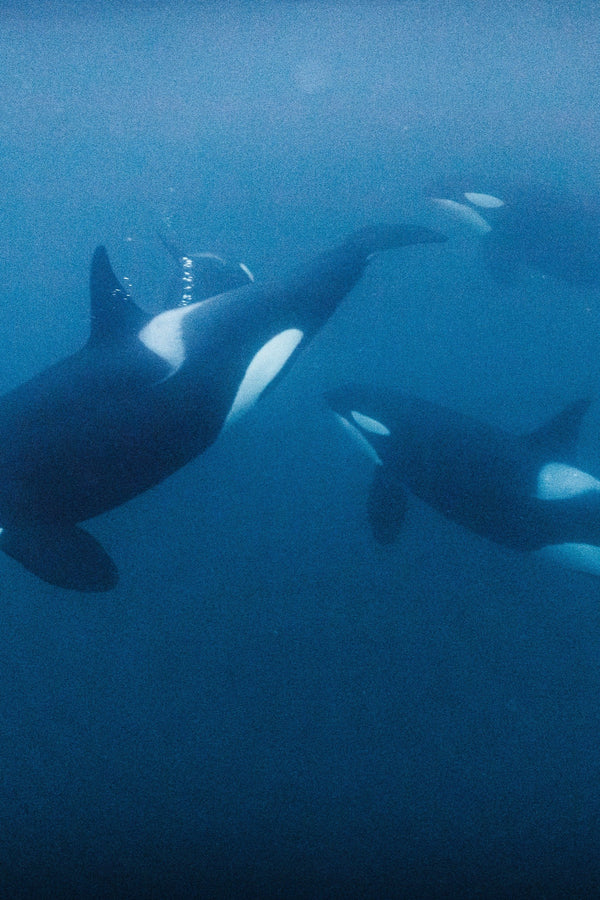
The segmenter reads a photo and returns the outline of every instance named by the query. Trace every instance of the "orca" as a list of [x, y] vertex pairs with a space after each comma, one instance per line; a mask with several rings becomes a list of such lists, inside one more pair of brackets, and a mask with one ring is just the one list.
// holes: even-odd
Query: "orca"
[[595, 199], [571, 193], [558, 186], [523, 179], [506, 185], [497, 195], [470, 191], [458, 194], [456, 199], [436, 196], [430, 198], [442, 211], [468, 226], [480, 236], [484, 262], [491, 275], [500, 284], [511, 284], [530, 269], [580, 287], [600, 287], [600, 206]]
[[358, 281], [372, 253], [412, 244], [444, 241], [442, 234], [425, 228], [399, 225], [369, 227], [354, 233], [288, 277], [261, 284], [252, 283], [205, 300], [173, 308], [152, 317], [136, 305], [117, 280], [103, 246], [95, 250], [90, 271], [91, 321], [90, 337], [82, 348], [0, 398], [0, 548], [47, 583], [80, 591], [106, 591], [117, 585], [117, 568], [107, 552], [79, 523], [106, 512], [156, 485], [207, 449], [226, 426], [252, 406], [266, 388], [274, 384], [320, 329]]
[[375, 540], [382, 544], [392, 543], [398, 535], [406, 512], [408, 492], [467, 529], [494, 542], [516, 550], [539, 554], [578, 570], [600, 575], [600, 480], [577, 467], [575, 457], [579, 427], [591, 401], [577, 400], [531, 433], [519, 437], [449, 409], [387, 388], [350, 385], [329, 392], [325, 398], [340, 422], [376, 466], [368, 498], [368, 517]]

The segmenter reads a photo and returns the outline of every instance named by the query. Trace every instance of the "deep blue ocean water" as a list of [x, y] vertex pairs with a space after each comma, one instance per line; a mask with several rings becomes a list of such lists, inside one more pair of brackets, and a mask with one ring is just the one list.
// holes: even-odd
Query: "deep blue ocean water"
[[[594, 2], [348, 2], [1, 4], [0, 9], [0, 272], [0, 390], [6, 391], [79, 346], [88, 334], [88, 267], [95, 244], [105, 243], [116, 270], [147, 310], [163, 309], [177, 274], [155, 231], [169, 226], [187, 250], [207, 250], [247, 262], [258, 279], [276, 275], [355, 228], [374, 222], [412, 221], [447, 230], [448, 245], [410, 248], [375, 257], [363, 279], [285, 379], [202, 457], [157, 488], [89, 524], [120, 567], [120, 584], [108, 595], [79, 595], [46, 585], [2, 555], [0, 565], [0, 896], [42, 898], [533, 898], [600, 897], [600, 581], [507, 551], [466, 532], [414, 500], [399, 540], [389, 548], [374, 545], [364, 508], [372, 468], [338, 430], [322, 400], [323, 390], [354, 378], [387, 383], [514, 431], [529, 431], [573, 399], [600, 393], [600, 291], [528, 269], [506, 285], [492, 280], [482, 261], [479, 239], [428, 202], [434, 180], [499, 194], [510, 179], [552, 182], [559, 194], [598, 195], [600, 11]], [[599, 476], [600, 406], [593, 404], [581, 435], [580, 464]]]

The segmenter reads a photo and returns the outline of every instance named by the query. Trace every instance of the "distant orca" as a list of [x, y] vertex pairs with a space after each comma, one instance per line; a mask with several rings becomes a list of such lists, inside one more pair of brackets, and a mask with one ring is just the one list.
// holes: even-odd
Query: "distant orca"
[[470, 227], [482, 237], [482, 246], [486, 265], [495, 279], [501, 283], [511, 282], [522, 271], [529, 267], [572, 284], [591, 287], [600, 286], [600, 204], [575, 196], [551, 186], [525, 182], [509, 187], [498, 196], [467, 191], [456, 199], [431, 197], [438, 207]]
[[379, 226], [358, 231], [290, 277], [262, 285], [251, 284], [201, 302], [165, 311], [152, 318], [134, 304], [114, 276], [104, 247], [95, 250], [91, 267], [91, 335], [83, 348], [0, 398], [0, 548], [42, 579], [57, 586], [85, 591], [109, 590], [118, 582], [116, 566], [98, 542], [77, 524], [125, 502], [163, 480], [212, 445], [224, 426], [246, 411], [312, 339], [360, 277], [371, 253], [411, 244], [443, 241], [443, 235], [421, 227]]
[[329, 392], [326, 399], [336, 415], [377, 466], [368, 501], [368, 514], [374, 537], [382, 544], [393, 542], [400, 530], [407, 505], [406, 489], [454, 521], [495, 542], [522, 551], [537, 552], [573, 568], [600, 576], [600, 481], [573, 465], [580, 422], [590, 403], [578, 400], [528, 436], [517, 436], [486, 425], [464, 415], [423, 400], [410, 398], [394, 390], [350, 386]]
[[171, 235], [158, 230], [157, 234], [160, 240], [180, 269], [180, 277], [179, 294], [175, 302], [168, 306], [186, 306], [254, 282], [254, 276], [244, 263], [230, 263], [219, 256], [211, 252], [188, 253], [182, 252]]

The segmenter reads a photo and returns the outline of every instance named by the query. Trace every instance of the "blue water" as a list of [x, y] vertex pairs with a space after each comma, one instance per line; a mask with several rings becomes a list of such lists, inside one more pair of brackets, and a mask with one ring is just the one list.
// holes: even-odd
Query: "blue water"
[[[208, 250], [246, 262], [258, 278], [268, 278], [368, 222], [407, 220], [448, 230], [445, 247], [415, 247], [380, 256], [285, 380], [200, 459], [148, 494], [89, 524], [122, 572], [118, 589], [106, 595], [79, 595], [45, 585], [6, 557], [0, 561], [0, 896], [43, 898], [586, 898], [600, 895], [600, 582], [491, 545], [413, 501], [401, 538], [391, 548], [376, 547], [367, 528], [364, 501], [372, 469], [336, 428], [321, 399], [324, 389], [353, 378], [387, 383], [515, 431], [527, 431], [579, 396], [597, 396], [600, 383], [600, 293], [530, 269], [505, 286], [494, 282], [482, 263], [478, 239], [427, 202], [432, 179], [467, 179], [472, 189], [495, 193], [511, 177], [540, 178], [582, 195], [598, 195], [600, 14], [595, 3], [346, 2], [3, 4], [0, 13], [0, 269], [2, 279], [0, 389], [5, 391], [81, 345], [88, 332], [87, 268], [95, 245], [102, 242], [140, 305], [162, 309], [176, 273], [155, 232], [168, 223], [187, 250]], [[594, 404], [581, 435], [580, 464], [599, 475], [600, 409]]]

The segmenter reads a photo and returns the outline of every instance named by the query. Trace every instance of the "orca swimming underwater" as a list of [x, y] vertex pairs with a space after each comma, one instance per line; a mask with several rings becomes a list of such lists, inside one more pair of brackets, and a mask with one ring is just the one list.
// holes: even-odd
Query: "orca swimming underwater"
[[540, 184], [527, 180], [507, 185], [498, 195], [467, 191], [456, 199], [433, 197], [432, 201], [446, 213], [467, 225], [480, 236], [485, 264], [495, 280], [501, 283], [509, 283], [529, 268], [571, 284], [586, 287], [600, 287], [600, 205], [596, 199], [572, 194], [555, 185]]
[[443, 241], [445, 237], [429, 229], [399, 225], [370, 227], [356, 232], [291, 276], [262, 285], [251, 284], [199, 302], [167, 310], [152, 317], [135, 305], [116, 279], [103, 246], [95, 249], [90, 272], [91, 330], [88, 342], [79, 350], [0, 398], [0, 548], [42, 579], [57, 586], [84, 591], [107, 591], [116, 585], [116, 566], [98, 542], [78, 524], [119, 505], [157, 484], [208, 448], [224, 427], [253, 405], [322, 327], [357, 281], [373, 253], [412, 244]]
[[497, 543], [519, 550], [535, 552], [578, 570], [600, 575], [600, 481], [575, 466], [576, 442], [581, 421], [590, 402], [576, 401], [531, 433], [520, 437], [424, 400], [411, 398], [398, 391], [360, 386], [347, 386], [327, 393], [327, 402], [342, 424], [377, 465], [368, 500], [368, 516], [375, 539], [382, 544], [391, 543], [399, 533], [406, 510], [408, 490], [455, 522]]

